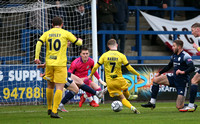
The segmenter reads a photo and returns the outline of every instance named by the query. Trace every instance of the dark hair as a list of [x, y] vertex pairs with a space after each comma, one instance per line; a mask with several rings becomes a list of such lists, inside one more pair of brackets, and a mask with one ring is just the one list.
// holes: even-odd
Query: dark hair
[[177, 44], [176, 45], [181, 47], [182, 49], [183, 47], [183, 41], [179, 39], [180, 40], [176, 40], [173, 42]]
[[62, 19], [63, 18], [58, 17], [54, 17], [52, 21], [53, 26], [61, 26], [63, 22]]
[[82, 48], [81, 49], [81, 53], [83, 51], [87, 51], [89, 49], [85, 47], [84, 47]]
[[199, 27], [200, 29], [200, 23], [195, 23], [190, 27], [195, 28]]
[[107, 46], [111, 45], [115, 45], [116, 44], [116, 40], [115, 39], [111, 39], [107, 42]]

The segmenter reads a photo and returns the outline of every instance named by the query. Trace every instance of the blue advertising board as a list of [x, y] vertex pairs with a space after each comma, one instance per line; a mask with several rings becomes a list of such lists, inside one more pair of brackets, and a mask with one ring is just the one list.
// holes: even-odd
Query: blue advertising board
[[39, 102], [43, 102], [44, 92], [44, 87], [46, 87], [44, 82], [40, 76], [40, 74], [41, 70], [37, 69], [36, 66], [30, 65], [27, 66], [23, 65], [17, 65], [19, 66], [13, 65], [7, 65], [3, 66], [0, 66], [0, 104], [4, 104], [17, 103], [17, 104], [24, 103]]
[[[19, 105], [24, 104], [33, 104], [37, 103], [42, 104], [46, 104], [46, 81], [41, 78], [40, 75], [43, 71], [43, 69], [39, 69], [34, 65], [1, 65], [0, 68], [0, 105], [11, 104]], [[142, 80], [138, 81], [137, 80], [137, 76], [132, 74], [128, 72], [124, 66], [122, 67], [123, 76], [127, 81], [129, 83], [129, 87], [128, 89], [131, 95], [132, 94], [138, 94], [138, 97], [139, 96], [137, 100], [148, 100], [151, 94], [151, 87], [153, 83], [153, 79], [156, 74], [157, 73], [165, 66], [163, 65], [132, 65], [140, 74]], [[177, 96], [176, 89], [172, 87], [161, 85], [159, 89], [158, 100], [175, 100]], [[81, 90], [79, 92], [70, 102], [79, 102], [81, 94], [85, 92]], [[107, 92], [105, 96], [105, 100], [111, 100]], [[198, 101], [200, 98], [200, 92], [198, 89], [197, 97]], [[165, 74], [172, 74], [172, 71], [169, 71], [169, 72]], [[64, 94], [68, 91], [66, 91], [62, 93], [64, 97]], [[191, 74], [191, 78], [192, 78], [194, 74], [195, 73]], [[188, 100], [188, 95], [187, 98]]]

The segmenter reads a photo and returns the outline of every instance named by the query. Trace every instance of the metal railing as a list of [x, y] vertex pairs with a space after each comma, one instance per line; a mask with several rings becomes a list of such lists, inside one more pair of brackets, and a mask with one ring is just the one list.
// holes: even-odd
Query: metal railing
[[[169, 7], [165, 9], [159, 8], [160, 7], [150, 6], [129, 6], [129, 10], [135, 10], [135, 31], [118, 31], [108, 31], [104, 30], [98, 31], [98, 34], [102, 34], [102, 45], [104, 46], [102, 49], [103, 52], [105, 52], [105, 35], [108, 34], [129, 34], [136, 35], [136, 45], [132, 47], [132, 50], [138, 52], [138, 56], [127, 56], [127, 59], [130, 60], [138, 60], [138, 64], [143, 64], [143, 61], [146, 60], [167, 60], [171, 57], [169, 56], [142, 56], [142, 35], [155, 34], [170, 34], [174, 36], [174, 41], [177, 37], [177, 35], [184, 34], [191, 35], [191, 32], [189, 31], [140, 31], [140, 22], [139, 24], [140, 16], [140, 11], [143, 10], [153, 10], [164, 11], [162, 10], [170, 11], [170, 20], [174, 20], [175, 11], [200, 11], [200, 9], [199, 9], [192, 7]], [[193, 56], [193, 59], [200, 59], [200, 57], [198, 56]]]

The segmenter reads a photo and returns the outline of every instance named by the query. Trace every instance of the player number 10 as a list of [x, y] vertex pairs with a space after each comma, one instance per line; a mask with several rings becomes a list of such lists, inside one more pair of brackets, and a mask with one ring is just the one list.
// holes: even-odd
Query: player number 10
[[34, 89], [31, 87], [26, 87], [28, 88], [22, 87], [19, 88], [15, 87], [12, 91], [12, 93], [9, 88], [4, 88], [3, 91], [4, 96], [2, 97], [5, 99], [9, 99], [10, 97], [14, 97], [16, 99], [18, 98], [23, 99], [23, 96], [25, 92], [26, 94], [26, 98], [30, 98], [28, 99], [35, 97], [33, 98], [38, 98], [42, 97], [43, 99], [43, 88], [40, 89], [39, 87], [35, 87]]

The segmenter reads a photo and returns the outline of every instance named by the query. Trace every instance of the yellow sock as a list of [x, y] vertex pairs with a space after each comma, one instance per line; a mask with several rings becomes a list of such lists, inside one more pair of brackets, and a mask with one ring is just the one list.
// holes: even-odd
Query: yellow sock
[[130, 102], [125, 98], [123, 99], [122, 100], [122, 104], [127, 107], [131, 109], [131, 105], [132, 106]]
[[130, 94], [128, 90], [124, 91], [123, 92], [123, 93], [127, 100], [129, 98]]
[[62, 90], [56, 90], [54, 97], [53, 107], [52, 111], [53, 113], [57, 113], [57, 110], [62, 98]]
[[46, 95], [47, 101], [48, 111], [49, 109], [52, 110], [53, 94], [53, 90], [55, 89], [52, 89], [46, 88]]

